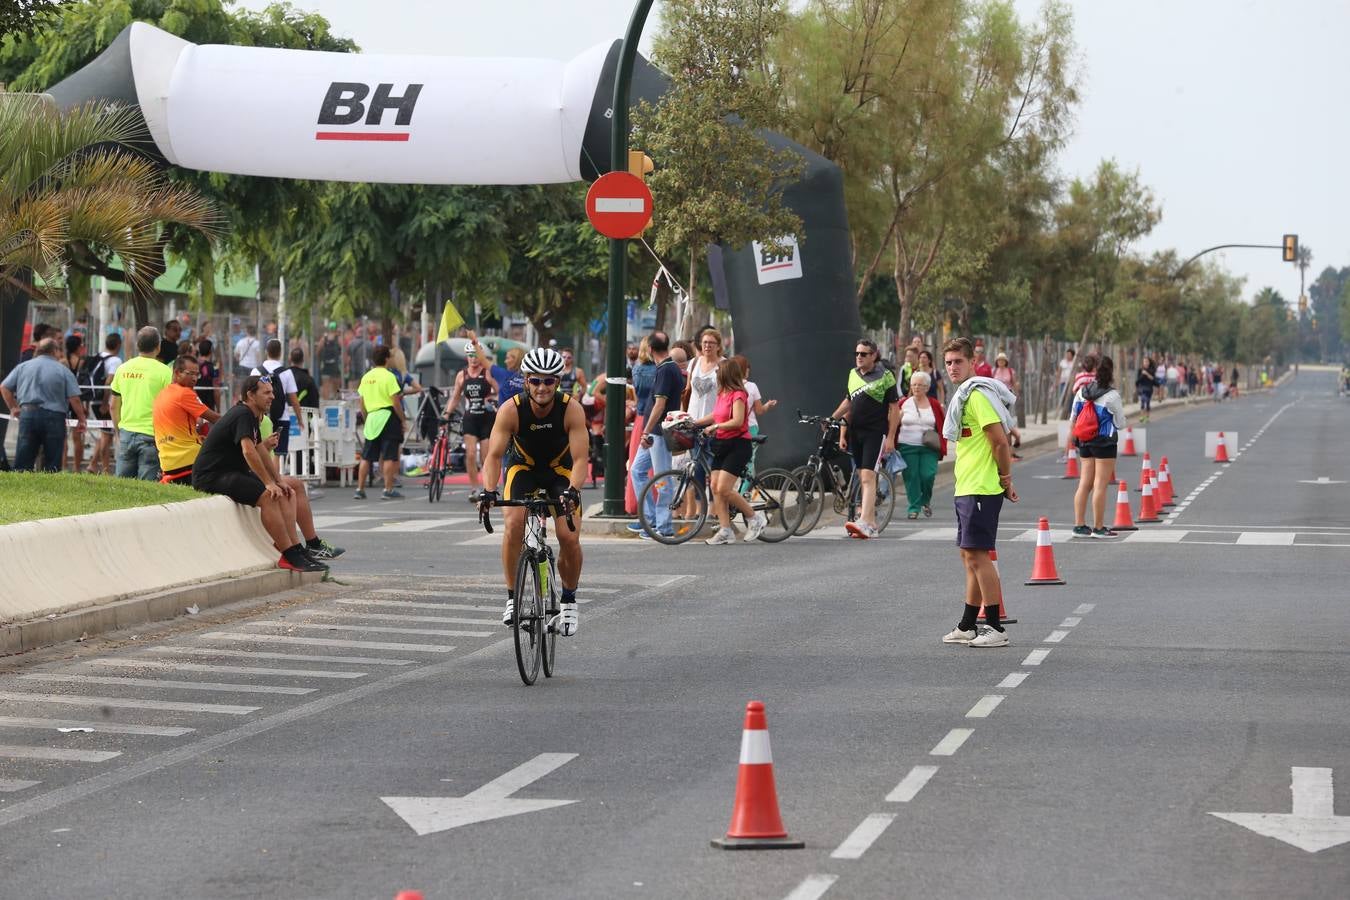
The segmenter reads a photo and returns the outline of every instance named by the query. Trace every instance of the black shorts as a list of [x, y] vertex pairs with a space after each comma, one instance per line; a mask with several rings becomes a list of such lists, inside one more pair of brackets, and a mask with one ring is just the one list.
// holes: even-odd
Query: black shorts
[[489, 439], [495, 420], [495, 413], [490, 412], [475, 414], [465, 414], [462, 419], [461, 432], [463, 437], [471, 436], [481, 441]]
[[570, 471], [564, 474], [549, 468], [532, 468], [517, 460], [510, 460], [506, 469], [502, 495], [503, 499], [512, 500], [526, 499], [541, 489], [548, 497], [559, 498], [570, 486]]
[[742, 474], [751, 460], [754, 444], [747, 438], [715, 439], [712, 446], [713, 456], [711, 467], [712, 471], [724, 471], [738, 476]]
[[264, 483], [251, 472], [223, 472], [203, 477], [194, 474], [192, 485], [196, 490], [207, 493], [224, 495], [241, 504], [252, 507], [257, 505], [259, 499], [265, 491]]
[[1098, 443], [1094, 441], [1083, 443], [1075, 439], [1079, 455], [1083, 459], [1093, 458], [1098, 459], [1116, 459], [1118, 454], [1118, 447], [1116, 443]]
[[377, 438], [366, 440], [362, 454], [363, 459], [370, 462], [381, 461], [397, 461], [399, 457], [399, 448], [402, 441], [402, 430], [401, 421], [397, 415], [391, 413], [383, 429]]
[[954, 501], [958, 524], [957, 531], [957, 542], [960, 549], [981, 550], [994, 550], [996, 545], [999, 517], [1004, 498], [1000, 493], [996, 495], [969, 495], [957, 496]]
[[329, 367], [324, 365], [320, 370], [321, 378], [341, 378], [341, 371], [340, 367], [335, 366]]
[[856, 470], [875, 470], [885, 438], [885, 432], [861, 431], [850, 429], [849, 434], [850, 451]]

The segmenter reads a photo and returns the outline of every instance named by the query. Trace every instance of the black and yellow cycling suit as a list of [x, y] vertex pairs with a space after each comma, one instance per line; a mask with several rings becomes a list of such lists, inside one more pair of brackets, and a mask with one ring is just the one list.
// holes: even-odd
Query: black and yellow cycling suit
[[541, 417], [536, 414], [527, 393], [517, 394], [509, 402], [515, 402], [518, 419], [518, 427], [505, 456], [506, 473], [503, 494], [504, 499], [522, 499], [541, 489], [552, 497], [560, 497], [570, 486], [572, 459], [570, 453], [570, 441], [564, 422], [571, 396], [557, 391], [548, 414]]

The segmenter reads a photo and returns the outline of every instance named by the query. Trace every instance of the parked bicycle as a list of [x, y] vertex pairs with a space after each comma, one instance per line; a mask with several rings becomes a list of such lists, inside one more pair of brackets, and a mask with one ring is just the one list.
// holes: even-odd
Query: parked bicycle
[[[798, 424], [816, 426], [821, 429], [821, 439], [817, 449], [804, 464], [792, 472], [802, 487], [802, 515], [795, 534], [805, 534], [817, 526], [824, 510], [826, 493], [832, 494], [834, 511], [850, 521], [855, 521], [862, 505], [861, 484], [850, 455], [839, 447], [841, 431], [844, 420], [821, 416], [805, 416], [797, 410]], [[894, 512], [895, 486], [893, 477], [884, 465], [879, 465], [876, 471], [876, 521], [878, 534], [885, 530]]]
[[[515, 578], [513, 638], [519, 673], [526, 686], [534, 684], [542, 667], [545, 677], [552, 677], [555, 668], [556, 634], [551, 626], [554, 618], [560, 614], [558, 579], [554, 554], [547, 540], [548, 521], [556, 513], [564, 515], [566, 523], [572, 531], [576, 530], [571, 508], [564, 502], [540, 494], [520, 500], [496, 500], [494, 507], [524, 507], [527, 511], [526, 526]], [[479, 520], [489, 535], [493, 532], [489, 511], [481, 511]], [[477, 491], [470, 494], [470, 502], [478, 504]]]
[[[648, 535], [664, 545], [679, 545], [700, 533], [706, 523], [712, 504], [712, 496], [709, 488], [712, 456], [711, 439], [700, 428], [681, 425], [667, 425], [662, 436], [673, 453], [689, 453], [689, 460], [683, 467], [654, 474], [638, 498], [639, 520]], [[751, 473], [747, 468], [741, 480], [741, 492], [755, 512], [763, 512], [769, 522], [758, 538], [766, 542], [780, 542], [795, 533], [801, 514], [801, 485], [787, 469], [769, 468]], [[655, 513], [649, 511], [649, 504], [653, 510], [669, 510], [671, 517], [669, 526], [654, 521]], [[768, 439], [762, 435], [749, 438], [757, 444], [763, 443]]]

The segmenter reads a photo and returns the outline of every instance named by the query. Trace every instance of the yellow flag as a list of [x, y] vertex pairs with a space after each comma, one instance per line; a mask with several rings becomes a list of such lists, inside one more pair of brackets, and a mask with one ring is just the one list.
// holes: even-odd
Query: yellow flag
[[437, 343], [446, 341], [465, 321], [448, 299], [444, 306], [444, 310], [437, 337]]

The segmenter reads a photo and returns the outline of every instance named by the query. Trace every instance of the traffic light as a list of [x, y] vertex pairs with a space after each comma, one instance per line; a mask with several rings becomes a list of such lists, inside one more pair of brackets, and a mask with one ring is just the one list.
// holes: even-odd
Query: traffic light
[[[639, 150], [628, 150], [628, 165], [627, 169], [629, 173], [645, 181], [647, 176], [654, 170], [654, 164], [651, 158]], [[651, 225], [650, 220], [642, 233], [644, 234]]]
[[1298, 236], [1295, 234], [1287, 234], [1283, 235], [1282, 256], [1283, 261], [1288, 262], [1297, 262], [1298, 258]]

